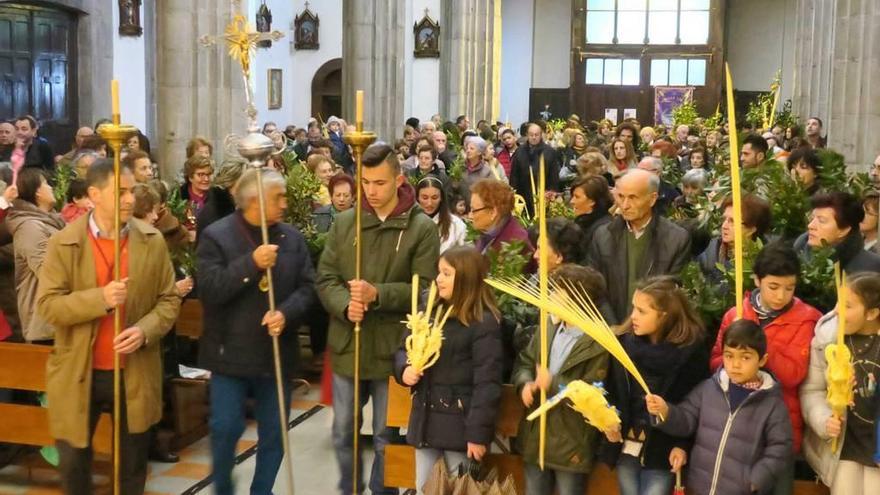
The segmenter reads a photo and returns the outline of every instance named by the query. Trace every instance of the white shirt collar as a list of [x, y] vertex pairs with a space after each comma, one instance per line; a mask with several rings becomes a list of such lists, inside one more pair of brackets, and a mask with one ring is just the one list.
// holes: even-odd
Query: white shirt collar
[[[93, 211], [89, 213], [89, 219], [88, 223], [89, 229], [91, 233], [96, 239], [100, 238], [107, 239], [112, 239], [112, 237], [101, 231], [95, 220]], [[120, 234], [122, 238], [126, 237], [129, 230], [129, 226], [126, 222], [126, 224], [122, 226]]]

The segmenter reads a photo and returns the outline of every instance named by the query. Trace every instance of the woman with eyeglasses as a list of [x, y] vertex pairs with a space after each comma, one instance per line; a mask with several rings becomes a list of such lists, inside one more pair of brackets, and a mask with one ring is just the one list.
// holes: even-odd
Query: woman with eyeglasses
[[518, 241], [524, 244], [523, 254], [531, 258], [534, 248], [528, 237], [528, 233], [513, 215], [514, 201], [514, 192], [510, 186], [498, 180], [490, 179], [483, 179], [475, 183], [471, 188], [470, 205], [471, 209], [470, 216], [473, 227], [480, 232], [480, 236], [476, 242], [476, 246], [484, 255], [490, 250], [500, 250], [503, 244]]
[[457, 216], [451, 213], [442, 181], [434, 176], [429, 175], [424, 177], [417, 183], [416, 190], [417, 201], [424, 212], [431, 218], [438, 227], [441, 241], [440, 248], [441, 255], [450, 248], [467, 244], [466, 238], [467, 228], [463, 220]]

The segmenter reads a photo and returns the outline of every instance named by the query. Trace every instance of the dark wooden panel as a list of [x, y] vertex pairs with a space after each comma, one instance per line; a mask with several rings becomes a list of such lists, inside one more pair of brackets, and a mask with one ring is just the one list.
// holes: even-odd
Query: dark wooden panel
[[[551, 120], [558, 119], [566, 119], [572, 112], [569, 103], [569, 88], [530, 88], [529, 107], [529, 118], [531, 122], [543, 118], [540, 114], [544, 109], [546, 104], [550, 104]], [[522, 123], [512, 122], [513, 127], [517, 127]]]
[[203, 308], [199, 300], [195, 299], [185, 299], [181, 305], [177, 321], [175, 326], [175, 330], [178, 336], [184, 336], [197, 339], [202, 335], [202, 328]]

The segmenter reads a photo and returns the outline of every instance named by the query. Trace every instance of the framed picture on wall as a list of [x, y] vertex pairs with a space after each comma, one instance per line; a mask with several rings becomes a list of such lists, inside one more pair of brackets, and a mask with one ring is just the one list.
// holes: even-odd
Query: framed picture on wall
[[319, 50], [319, 17], [309, 9], [307, 1], [304, 11], [296, 16], [294, 22], [294, 49]]
[[268, 69], [268, 109], [280, 109], [282, 106], [282, 69]]
[[439, 23], [430, 18], [428, 14], [428, 9], [425, 9], [425, 14], [423, 18], [414, 25], [414, 57], [419, 58], [439, 58], [439, 42], [440, 30]]

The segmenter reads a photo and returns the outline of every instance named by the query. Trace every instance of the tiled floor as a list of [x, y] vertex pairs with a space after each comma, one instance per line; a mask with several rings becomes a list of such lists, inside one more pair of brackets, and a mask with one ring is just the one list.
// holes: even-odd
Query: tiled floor
[[[294, 467], [295, 490], [297, 494], [333, 494], [338, 478], [338, 470], [334, 457], [331, 439], [332, 410], [328, 407], [321, 410], [290, 430], [290, 441]], [[188, 490], [210, 474], [209, 438], [204, 438], [180, 452], [181, 462], [174, 464], [151, 463], [147, 486], [147, 495], [165, 495], [180, 494]], [[58, 486], [58, 475], [53, 469], [43, 468], [28, 469], [16, 466], [8, 466], [0, 471], [0, 495], [54, 495], [62, 493]], [[236, 494], [248, 495], [255, 464], [256, 456], [252, 456], [235, 468], [234, 477], [237, 481]], [[313, 387], [307, 395], [295, 397], [292, 405], [291, 420], [316, 406], [318, 395], [317, 387]], [[256, 444], [257, 439], [255, 423], [251, 422], [238, 445], [238, 451], [242, 452]], [[276, 480], [275, 492], [280, 494], [286, 493], [286, 478], [282, 469]], [[97, 493], [107, 493], [108, 482], [106, 478], [96, 477]], [[212, 494], [210, 487], [206, 487], [195, 493]], [[365, 453], [365, 465], [371, 465], [372, 457]], [[369, 418], [365, 418], [365, 423], [369, 425]]]

